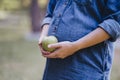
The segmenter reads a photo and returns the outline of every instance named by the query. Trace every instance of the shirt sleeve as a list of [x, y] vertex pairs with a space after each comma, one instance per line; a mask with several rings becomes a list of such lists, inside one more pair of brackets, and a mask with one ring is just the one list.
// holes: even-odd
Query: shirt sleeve
[[49, 2], [47, 8], [46, 14], [44, 19], [43, 19], [41, 27], [46, 24], [50, 24], [53, 14], [53, 13], [57, 0], [49, 0]]
[[106, 5], [106, 9], [105, 7], [106, 14], [108, 14], [105, 18], [102, 23], [99, 24], [100, 27], [104, 30], [110, 35], [110, 39], [108, 40], [112, 41], [116, 41], [116, 40], [120, 35], [120, 0], [107, 0]]

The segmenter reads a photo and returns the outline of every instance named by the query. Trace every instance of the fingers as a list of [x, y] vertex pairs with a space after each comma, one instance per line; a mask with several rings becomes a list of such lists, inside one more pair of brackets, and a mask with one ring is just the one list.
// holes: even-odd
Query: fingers
[[62, 56], [56, 53], [52, 53], [48, 55], [43, 55], [44, 57], [51, 58], [58, 58], [63, 59], [67, 56]]
[[56, 52], [52, 52], [54, 53], [50, 53], [49, 55], [43, 55], [44, 57], [51, 58], [59, 58]]
[[[44, 50], [41, 45], [43, 44], [39, 44], [40, 50], [41, 50], [42, 56], [49, 58], [58, 58], [56, 52], [57, 51], [52, 52], [52, 53]], [[50, 47], [54, 47], [58, 48], [60, 46], [58, 45], [50, 45]]]
[[51, 58], [59, 58], [64, 59], [66, 57], [60, 53], [62, 53], [60, 49], [56, 49], [56, 50], [48, 55], [43, 55], [44, 57]]
[[61, 44], [60, 43], [56, 43], [54, 44], [50, 44], [49, 43], [48, 48], [60, 48], [61, 46]]
[[42, 45], [40, 42], [39, 47], [42, 54], [43, 55], [49, 55], [51, 53], [49, 52], [44, 50], [41, 45]]
[[61, 50], [62, 52], [62, 47], [63, 43], [61, 41], [60, 43], [50, 44], [47, 46], [50, 48], [55, 48], [57, 49], [48, 55], [43, 55], [44, 57], [51, 58], [59, 58], [63, 59], [65, 57], [60, 53], [62, 53]]
[[64, 46], [65, 44], [61, 42], [60, 43], [50, 44], [47, 46], [50, 48], [55, 48], [56, 50], [52, 52], [45, 51], [42, 47], [42, 43], [39, 43], [40, 49], [42, 53], [43, 56], [47, 58], [59, 58], [64, 59], [66, 57], [60, 53], [64, 53], [62, 51], [63, 44]]

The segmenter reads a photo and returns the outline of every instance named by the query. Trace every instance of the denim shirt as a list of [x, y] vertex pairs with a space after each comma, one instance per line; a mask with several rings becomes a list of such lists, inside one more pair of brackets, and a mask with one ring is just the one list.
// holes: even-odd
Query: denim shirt
[[113, 43], [120, 35], [120, 0], [50, 0], [48, 6], [45, 18], [44, 19], [42, 25], [47, 24], [51, 25], [50, 26], [49, 30], [48, 35], [53, 35], [57, 37], [59, 42], [64, 41], [75, 41], [83, 37], [87, 34], [99, 27], [101, 28], [110, 35], [110, 39], [109, 39], [94, 46], [83, 49], [78, 51], [72, 55], [64, 59], [47, 59], [46, 67], [45, 70], [43, 78], [43, 80], [109, 80], [110, 78], [110, 74], [112, 63], [113, 58], [114, 54], [113, 52], [114, 50]]

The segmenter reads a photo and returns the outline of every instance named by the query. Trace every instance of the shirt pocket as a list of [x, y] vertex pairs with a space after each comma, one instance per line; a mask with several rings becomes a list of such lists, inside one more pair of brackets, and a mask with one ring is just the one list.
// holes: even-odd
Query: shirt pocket
[[74, 0], [76, 3], [77, 4], [81, 6], [87, 6], [91, 5], [91, 4], [93, 0]]

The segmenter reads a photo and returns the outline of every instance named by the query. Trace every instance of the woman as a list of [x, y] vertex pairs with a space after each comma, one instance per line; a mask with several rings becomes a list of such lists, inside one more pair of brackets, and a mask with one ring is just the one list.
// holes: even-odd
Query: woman
[[[45, 18], [44, 18], [42, 26], [42, 30], [39, 42], [40, 49], [43, 55], [43, 56], [47, 58], [46, 66], [43, 78], [43, 80], [110, 80], [110, 74], [112, 63], [114, 53], [113, 52], [114, 50], [113, 43], [120, 35], [120, 0], [50, 0], [48, 6]], [[49, 45], [48, 47], [51, 48], [56, 48], [56, 50], [55, 51], [50, 53], [51, 52], [44, 51], [42, 47], [41, 48], [41, 43], [43, 39], [43, 38], [48, 35], [52, 35], [56, 36], [59, 42], [59, 43]]]

